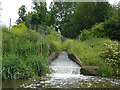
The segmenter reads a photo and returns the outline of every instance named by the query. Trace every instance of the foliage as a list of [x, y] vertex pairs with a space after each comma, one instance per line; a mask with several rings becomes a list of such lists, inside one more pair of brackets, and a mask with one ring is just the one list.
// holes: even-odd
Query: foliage
[[[63, 44], [65, 49], [65, 45], [66, 47], [66, 48], [69, 53], [73, 53], [77, 55], [85, 65], [99, 65], [100, 57], [99, 56], [99, 52], [102, 48], [103, 47], [101, 43], [102, 41], [103, 43], [103, 39], [98, 38], [100, 39], [95, 38], [94, 40], [94, 38], [89, 40], [84, 41], [78, 40], [69, 40], [71, 41], [66, 40]], [[101, 42], [96, 42], [99, 40]]]
[[[3, 67], [2, 71], [3, 79], [15, 79], [28, 78], [34, 75], [44, 75], [47, 71], [45, 70], [48, 70], [46, 64], [47, 66], [46, 59], [48, 56], [49, 52], [48, 43], [44, 40], [43, 39], [39, 33], [35, 31], [29, 31], [26, 33], [17, 33], [20, 32], [23, 28], [23, 26], [17, 25], [12, 27], [12, 30], [8, 31], [8, 29], [4, 28], [2, 30], [3, 34], [2, 35], [3, 38], [2, 43], [2, 52], [3, 64], [2, 62]], [[14, 31], [13, 28], [16, 29], [16, 27], [18, 31]], [[35, 64], [35, 66], [30, 66], [33, 64]], [[35, 69], [39, 67], [41, 68], [39, 69]], [[42, 57], [41, 55], [40, 53], [42, 53]], [[41, 50], [42, 48], [42, 52]], [[20, 27], [17, 27], [18, 26]], [[39, 71], [40, 70], [42, 71]], [[37, 72], [38, 71], [40, 72]]]
[[92, 33], [93, 37], [100, 37], [101, 38], [106, 37], [106, 35], [104, 27], [104, 23], [102, 21], [101, 23], [97, 23], [91, 28], [90, 32]]
[[99, 71], [99, 76], [103, 76], [104, 77], [108, 76], [109, 77], [113, 75], [114, 73], [113, 68], [112, 67], [107, 65], [105, 62], [101, 62], [99, 66], [99, 69], [98, 73]]
[[27, 12], [29, 13], [25, 14], [26, 12], [26, 8], [25, 5], [23, 5], [20, 7], [18, 12], [19, 16], [18, 20], [16, 21], [18, 24], [23, 23], [29, 28], [36, 29], [37, 30], [39, 25], [43, 26], [47, 26], [45, 25], [49, 26], [53, 24], [54, 20], [53, 16], [51, 15], [53, 14], [52, 11], [50, 12], [47, 11], [46, 2], [37, 2], [33, 1], [34, 6], [33, 7], [33, 11], [31, 12]]
[[[114, 62], [111, 62], [111, 65], [108, 65], [105, 59], [107, 59], [107, 55], [108, 57], [111, 56], [110, 57], [114, 55], [111, 55], [113, 53], [109, 54], [107, 53], [109, 53], [107, 50], [106, 53], [102, 53], [103, 56], [101, 56], [101, 52], [105, 52], [104, 50], [106, 50], [105, 44], [111, 45], [109, 44], [115, 44], [115, 42], [111, 40], [106, 38], [107, 39], [103, 38], [88, 38], [90, 39], [83, 40], [83, 41], [75, 39], [76, 40], [67, 40], [63, 43], [62, 48], [62, 50], [67, 50], [68, 53], [73, 53], [78, 56], [85, 66], [86, 65], [95, 66], [99, 66], [100, 70], [99, 68], [99, 75], [102, 76], [112, 76], [113, 74], [115, 75], [117, 71], [119, 73], [117, 68], [114, 64], [112, 67], [112, 64], [117, 60], [118, 60], [119, 55], [117, 58], [116, 58]], [[111, 49], [115, 52], [113, 48], [111, 48]], [[105, 55], [105, 58], [102, 57]], [[117, 62], [117, 66], [119, 65]], [[115, 46], [114, 48], [116, 48]], [[117, 49], [118, 51], [118, 48]]]
[[52, 17], [53, 15], [54, 17], [54, 23], [52, 24], [57, 30], [58, 32], [58, 28], [61, 32], [63, 36], [65, 34], [64, 31], [63, 25], [66, 23], [70, 22], [71, 16], [73, 14], [76, 3], [74, 2], [52, 2], [50, 5], [50, 7], [51, 11], [49, 11], [53, 13]]
[[106, 47], [102, 53], [101, 52], [102, 58], [104, 58], [106, 63], [110, 66], [114, 68], [115, 74], [116, 74], [120, 73], [120, 66], [119, 68], [120, 64], [120, 55], [118, 42], [115, 41], [113, 44], [105, 44]]
[[[117, 12], [118, 12], [117, 7], [113, 7], [112, 9], [111, 7], [109, 12], [112, 12], [113, 15], [109, 15], [111, 16], [107, 21], [107, 19], [103, 22], [97, 23], [94, 25], [89, 29], [85, 31], [83, 29], [83, 33], [81, 30], [81, 35], [78, 36], [80, 37], [78, 38], [83, 37], [83, 40], [84, 39], [88, 37], [89, 39], [90, 37], [88, 36], [92, 35], [93, 37], [104, 38], [109, 37], [110, 39], [119, 40], [120, 33], [119, 30], [120, 32], [119, 27], [120, 26], [118, 20], [119, 18]], [[86, 32], [86, 37], [84, 37], [82, 35], [84, 33]], [[88, 32], [90, 33], [87, 33]]]
[[119, 39], [120, 33], [120, 23], [118, 23], [118, 16], [115, 16], [105, 22], [104, 25], [105, 32], [108, 37], [112, 39], [115, 39], [120, 41], [120, 37]]
[[50, 34], [55, 35], [59, 37], [61, 36], [61, 33], [60, 33], [54, 30], [56, 29], [52, 26], [49, 27], [49, 25], [46, 30], [46, 34]]
[[78, 36], [79, 38], [79, 39], [83, 41], [84, 40], [88, 40], [92, 38], [93, 37], [92, 33], [88, 30], [84, 29], [84, 30], [80, 32], [82, 33]]
[[[52, 2], [50, 6], [50, 11], [47, 11], [46, 2], [42, 2], [36, 1], [38, 2], [33, 1], [34, 6], [33, 7], [33, 11], [26, 14], [26, 9], [25, 5], [22, 5], [19, 9], [18, 13], [19, 15], [19, 19], [16, 21], [19, 23], [24, 23], [27, 27], [27, 28], [31, 29], [31, 28], [37, 31], [42, 31], [41, 27], [39, 26], [42, 26], [49, 29], [50, 26], [52, 25], [55, 29], [57, 31], [61, 31], [61, 34], [66, 37], [73, 38], [77, 38], [79, 34], [80, 36], [81, 31], [85, 30], [90, 30], [94, 37], [110, 37], [108, 38], [119, 40], [120, 33], [119, 30], [119, 19], [118, 15], [120, 10], [118, 6], [112, 6], [107, 2], [86, 2], [88, 3], [82, 2], [78, 3], [68, 2]], [[50, 32], [52, 31], [47, 31]], [[89, 34], [88, 37], [89, 39]]]
[[120, 34], [119, 25], [120, 27], [119, 23], [120, 25], [119, 21], [118, 12], [119, 14], [119, 9], [116, 7], [111, 7], [113, 8], [109, 8], [108, 15], [109, 19], [107, 21], [107, 19], [103, 22], [95, 24], [90, 30], [91, 30], [91, 32], [94, 36], [95, 37], [108, 37], [115, 40], [116, 38], [116, 40], [120, 40], [119, 38]]
[[69, 48], [71, 48], [74, 40], [70, 39], [69, 39], [65, 41], [62, 46], [62, 50], [69, 50]]
[[18, 13], [19, 17], [19, 18], [16, 22], [19, 24], [24, 22], [26, 17], [25, 12], [26, 14], [26, 9], [25, 5], [22, 5], [19, 9]]
[[23, 58], [15, 55], [16, 54], [11, 54], [7, 56], [5, 56], [3, 57], [2, 64], [2, 78], [5, 79], [24, 79], [30, 77], [34, 75], [34, 72], [33, 72], [31, 67], [30, 69], [28, 65], [27, 67]]
[[62, 43], [60, 39], [61, 38], [57, 36], [52, 34], [48, 34], [47, 36], [46, 34], [46, 39], [49, 43], [50, 53], [54, 51], [61, 51], [61, 47], [63, 47], [61, 45]]
[[13, 25], [11, 29], [10, 28], [10, 32], [12, 32], [18, 35], [21, 35], [27, 32], [27, 27], [23, 24], [19, 24], [17, 25]]
[[64, 26], [65, 30], [65, 32], [69, 32], [70, 33], [71, 31], [71, 34], [68, 35], [71, 35], [66, 37], [75, 38], [80, 34], [80, 31], [84, 29], [88, 29], [92, 27], [92, 25], [94, 25], [96, 23], [105, 21], [106, 17], [107, 19], [108, 9], [111, 8], [109, 4], [106, 2], [102, 3], [104, 2], [94, 2], [96, 3], [92, 2], [86, 2], [88, 3], [84, 2], [81, 2], [77, 4], [75, 8], [75, 10], [73, 14], [70, 22]]
[[28, 57], [26, 61], [26, 65], [33, 69], [33, 70], [38, 76], [45, 75], [43, 74], [48, 73], [48, 69], [49, 70], [47, 66], [46, 67], [47, 61], [47, 59], [43, 58], [45, 57], [34, 55], [32, 55]]

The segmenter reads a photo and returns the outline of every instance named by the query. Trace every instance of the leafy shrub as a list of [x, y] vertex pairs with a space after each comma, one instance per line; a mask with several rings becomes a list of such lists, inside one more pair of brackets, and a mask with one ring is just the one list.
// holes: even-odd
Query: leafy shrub
[[[120, 41], [120, 26], [118, 22], [118, 18], [111, 18], [111, 19], [106, 21], [104, 24], [105, 32], [108, 37], [112, 39], [115, 39]], [[117, 15], [117, 17], [118, 17], [118, 16]]]
[[18, 35], [20, 35], [26, 33], [27, 29], [27, 27], [25, 25], [21, 24], [17, 25], [13, 25], [11, 29], [10, 28], [10, 32], [12, 32]]
[[81, 33], [78, 37], [79, 39], [83, 41], [84, 40], [88, 40], [92, 38], [92, 35], [90, 31], [85, 29], [82, 31], [81, 32]]
[[107, 64], [115, 69], [115, 74], [116, 74], [120, 73], [120, 66], [119, 68], [120, 64], [120, 54], [118, 42], [115, 41], [113, 44], [105, 44], [106, 47], [105, 50], [104, 49], [101, 55], [103, 59], [104, 58]]
[[104, 27], [104, 23], [102, 22], [103, 23], [98, 23], [94, 25], [91, 29], [91, 33], [92, 33], [94, 37], [101, 37], [99, 38], [103, 37], [107, 36], [106, 35]]

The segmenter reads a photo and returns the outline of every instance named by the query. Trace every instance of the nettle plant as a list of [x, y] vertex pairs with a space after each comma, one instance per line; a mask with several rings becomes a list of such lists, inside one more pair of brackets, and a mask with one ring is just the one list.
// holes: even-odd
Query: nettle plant
[[110, 44], [105, 44], [106, 48], [105, 49], [102, 53], [102, 57], [104, 58], [108, 65], [112, 66], [113, 68], [116, 67], [117, 68], [115, 72], [117, 73], [115, 74], [118, 74], [120, 70], [120, 66], [119, 68], [120, 64], [120, 51], [119, 50], [120, 44], [118, 44], [118, 42], [113, 43], [115, 44], [112, 44], [108, 45]]

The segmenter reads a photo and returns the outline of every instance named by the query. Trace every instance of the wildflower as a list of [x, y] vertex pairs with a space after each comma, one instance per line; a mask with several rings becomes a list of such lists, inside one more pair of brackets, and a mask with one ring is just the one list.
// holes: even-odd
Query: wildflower
[[108, 46], [106, 45], [108, 44], [104, 43], [105, 46]]

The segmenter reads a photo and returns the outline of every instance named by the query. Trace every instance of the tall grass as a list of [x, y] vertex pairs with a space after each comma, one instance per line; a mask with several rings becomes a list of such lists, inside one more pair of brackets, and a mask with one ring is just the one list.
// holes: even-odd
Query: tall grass
[[58, 51], [62, 51], [62, 43], [60, 39], [60, 36], [55, 35], [51, 34], [47, 34], [49, 35], [46, 35], [46, 39], [49, 44], [50, 51], [49, 49], [50, 52]]
[[[115, 44], [116, 42], [111, 40], [107, 38], [89, 38], [91, 39], [86, 39], [81, 41], [80, 39], [72, 40], [67, 40], [64, 42], [62, 47], [68, 51], [68, 53], [73, 53], [77, 55], [83, 63], [85, 65], [94, 66], [98, 66], [100, 67], [99, 74], [99, 75], [103, 76], [101, 75], [105, 76], [109, 76], [114, 74], [114, 71], [113, 66], [112, 68], [109, 64], [108, 66], [107, 63], [104, 58], [102, 58], [101, 54], [106, 48], [106, 44], [110, 45], [111, 44]], [[109, 71], [108, 69], [109, 67]]]
[[37, 32], [27, 31], [26, 27], [24, 26], [19, 25], [12, 28], [9, 32], [7, 28], [3, 28], [2, 31], [3, 34], [2, 35], [3, 40], [2, 41], [2, 58], [3, 56], [2, 65], [2, 79], [23, 79], [28, 78], [34, 76], [39, 76], [43, 75], [49, 71], [49, 69], [47, 67], [47, 60], [46, 60], [49, 54], [49, 50], [50, 50], [48, 46], [48, 42], [42, 38], [40, 34]]

